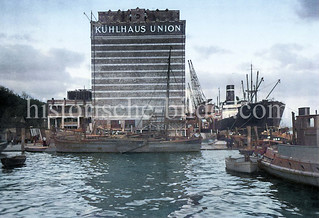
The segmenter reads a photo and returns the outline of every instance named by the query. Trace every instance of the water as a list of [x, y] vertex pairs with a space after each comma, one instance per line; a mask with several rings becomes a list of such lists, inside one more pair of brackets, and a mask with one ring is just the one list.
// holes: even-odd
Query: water
[[225, 172], [224, 157], [231, 155], [236, 155], [239, 151], [204, 151], [197, 153], [147, 154], [62, 154], [26, 153], [27, 157], [26, 166], [9, 170], [0, 169], [0, 216], [7, 217], [111, 217], [115, 216], [136, 217], [233, 217], [246, 217], [257, 216], [261, 217], [294, 216], [319, 217], [319, 190], [314, 188], [287, 182], [262, 173], [251, 176], [236, 175]]

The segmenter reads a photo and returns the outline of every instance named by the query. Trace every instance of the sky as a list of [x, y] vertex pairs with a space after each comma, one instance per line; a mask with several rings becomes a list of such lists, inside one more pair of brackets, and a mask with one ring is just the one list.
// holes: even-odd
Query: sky
[[[319, 0], [234, 0], [230, 1], [204, 0], [189, 1], [189, 0], [162, 1], [148, 0], [95, 0], [63, 1], [53, 0], [49, 1], [33, 0], [0, 0], [0, 85], [4, 86], [19, 94], [25, 92], [35, 98], [45, 101], [52, 98], [65, 98], [67, 90], [83, 88], [90, 88], [90, 28], [89, 21], [83, 12], [89, 15], [91, 11], [97, 18], [97, 12], [111, 10], [123, 10], [134, 9], [138, 7], [152, 10], [165, 9], [180, 10], [181, 19], [186, 21], [186, 60], [191, 59], [206, 97], [216, 101], [219, 87], [221, 92], [221, 100], [225, 100], [225, 86], [234, 83], [237, 96], [242, 97], [241, 80], [245, 80], [245, 75], [250, 72], [250, 67], [252, 63], [254, 76], [257, 70], [264, 79], [260, 89], [259, 98], [265, 98], [279, 78], [281, 82], [272, 93], [269, 98], [284, 102], [286, 106], [282, 125], [291, 125], [290, 119], [292, 111], [296, 112], [299, 107], [311, 106], [311, 113], [319, 109], [319, 4]], [[188, 75], [188, 66], [185, 71]]]

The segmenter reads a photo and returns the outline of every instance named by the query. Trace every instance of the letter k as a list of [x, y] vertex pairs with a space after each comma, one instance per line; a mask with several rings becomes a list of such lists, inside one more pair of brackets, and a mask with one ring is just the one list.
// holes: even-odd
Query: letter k
[[95, 27], [95, 32], [97, 33], [101, 33], [100, 27], [101, 28], [100, 26], [97, 27]]

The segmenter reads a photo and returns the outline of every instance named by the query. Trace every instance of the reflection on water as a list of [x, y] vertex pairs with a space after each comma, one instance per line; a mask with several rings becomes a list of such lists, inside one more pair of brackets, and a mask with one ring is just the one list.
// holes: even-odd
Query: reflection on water
[[[90, 205], [101, 208], [103, 212], [103, 216], [107, 215], [140, 216], [144, 214], [148, 216], [158, 216], [159, 214], [167, 216], [171, 211], [175, 211], [182, 205], [186, 204], [184, 186], [187, 180], [185, 175], [185, 171], [189, 171], [188, 164], [193, 158], [200, 157], [200, 153], [194, 155], [184, 154], [136, 154], [114, 155], [95, 154], [93, 158], [89, 158], [88, 164], [87, 168], [91, 170], [93, 176], [86, 181], [86, 185], [92, 188], [93, 193], [89, 193], [86, 198]], [[83, 158], [88, 158], [84, 155]]]
[[228, 216], [244, 217], [255, 216], [265, 217], [298, 215], [319, 216], [319, 204], [318, 189], [286, 182], [262, 173], [251, 175], [241, 175], [225, 172], [224, 157], [239, 153], [236, 151], [205, 151], [198, 153], [146, 154], [58, 154], [26, 153], [27, 157], [26, 166], [10, 170], [0, 169], [1, 182], [0, 187], [0, 216], [48, 216], [55, 217], [94, 216], [157, 217]]

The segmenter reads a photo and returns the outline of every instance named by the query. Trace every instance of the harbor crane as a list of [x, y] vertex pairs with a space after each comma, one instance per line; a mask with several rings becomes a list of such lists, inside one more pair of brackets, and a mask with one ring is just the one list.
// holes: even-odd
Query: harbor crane
[[207, 100], [204, 94], [200, 85], [199, 80], [197, 76], [196, 72], [194, 68], [191, 60], [188, 60], [189, 70], [190, 70], [191, 86], [191, 93], [192, 97], [193, 105], [195, 108], [195, 109], [199, 106], [209, 102], [213, 99], [209, 99]]
[[196, 98], [195, 100], [194, 95], [192, 91], [190, 83], [188, 83], [188, 88], [187, 88], [189, 96], [188, 102], [188, 106], [187, 104], [188, 108], [190, 105], [189, 104], [189, 100], [193, 101], [192, 102], [193, 109], [194, 108], [198, 107], [197, 106], [195, 102], [196, 102]]

